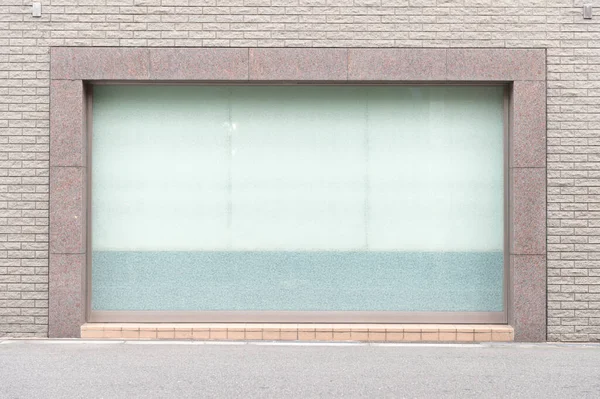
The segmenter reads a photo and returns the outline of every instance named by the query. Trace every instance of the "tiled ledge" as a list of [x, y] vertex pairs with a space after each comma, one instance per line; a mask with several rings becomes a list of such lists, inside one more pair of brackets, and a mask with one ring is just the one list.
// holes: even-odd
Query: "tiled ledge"
[[506, 342], [514, 340], [514, 331], [511, 326], [499, 325], [423, 324], [290, 324], [218, 323], [203, 323], [199, 324], [185, 323], [174, 324], [160, 323], [86, 323], [81, 328], [81, 338], [123, 339], [174, 339], [197, 340], [244, 340], [335, 341], [398, 342]]

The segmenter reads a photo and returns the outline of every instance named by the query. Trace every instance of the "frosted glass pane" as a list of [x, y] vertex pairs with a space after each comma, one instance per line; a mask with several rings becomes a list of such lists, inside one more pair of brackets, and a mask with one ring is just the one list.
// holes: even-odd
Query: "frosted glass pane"
[[304, 310], [499, 311], [503, 310], [503, 92], [501, 87], [313, 86], [98, 86], [94, 88], [92, 166], [92, 308], [98, 310]]
[[232, 171], [232, 245], [234, 249], [253, 250], [348, 250], [364, 247], [365, 242], [365, 173], [367, 155], [365, 151], [365, 100], [358, 88], [300, 87], [284, 89], [286, 96], [282, 98], [282, 87], [245, 87], [236, 90], [232, 103], [232, 119], [236, 126], [233, 144]]
[[228, 90], [223, 88], [205, 87], [200, 91], [193, 87], [98, 86], [94, 88], [92, 163], [92, 222], [94, 251], [114, 251], [118, 250], [155, 251], [213, 249], [225, 249], [228, 235], [228, 194], [227, 190], [229, 161], [228, 130], [226, 123], [228, 116]]
[[392, 90], [385, 88], [372, 88], [369, 94], [369, 217], [368, 229], [369, 247], [373, 250], [427, 251], [435, 252], [444, 251], [503, 251], [503, 105], [502, 87], [433, 87], [429, 86]]

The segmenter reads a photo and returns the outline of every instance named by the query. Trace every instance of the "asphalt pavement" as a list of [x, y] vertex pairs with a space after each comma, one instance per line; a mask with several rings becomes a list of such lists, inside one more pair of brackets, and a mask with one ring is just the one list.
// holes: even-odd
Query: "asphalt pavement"
[[251, 343], [172, 341], [0, 340], [0, 398], [283, 398], [443, 398], [448, 397], [475, 398], [600, 398], [600, 345], [516, 344], [429, 345], [415, 344]]

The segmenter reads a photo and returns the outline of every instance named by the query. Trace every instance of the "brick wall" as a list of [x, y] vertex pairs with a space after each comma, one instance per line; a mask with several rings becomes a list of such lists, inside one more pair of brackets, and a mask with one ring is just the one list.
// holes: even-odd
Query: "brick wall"
[[592, 20], [582, 20], [582, 0], [79, 0], [42, 0], [42, 18], [32, 18], [30, 0], [1, 0], [0, 5], [0, 336], [46, 336], [48, 300], [48, 161], [49, 46], [99, 46], [374, 47], [525, 47], [548, 48], [548, 340], [577, 341], [600, 340], [600, 3]]

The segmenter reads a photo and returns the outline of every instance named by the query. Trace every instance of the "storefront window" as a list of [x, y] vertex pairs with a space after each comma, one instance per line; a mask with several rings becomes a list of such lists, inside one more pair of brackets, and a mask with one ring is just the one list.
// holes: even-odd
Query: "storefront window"
[[99, 85], [93, 89], [93, 125], [91, 167], [92, 310], [119, 311], [382, 311], [409, 312], [504, 312], [504, 88], [500, 86], [327, 86], [305, 85], [273, 86], [177, 86]]

